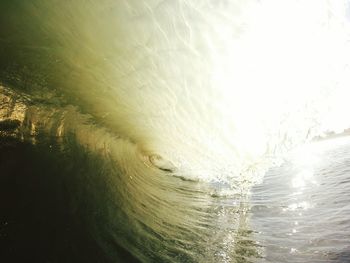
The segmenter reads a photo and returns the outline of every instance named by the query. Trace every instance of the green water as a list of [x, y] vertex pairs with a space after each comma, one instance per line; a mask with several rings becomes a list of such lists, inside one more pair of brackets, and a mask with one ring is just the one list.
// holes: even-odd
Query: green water
[[[252, 232], [249, 228], [247, 212], [249, 208], [247, 197], [240, 195], [218, 195], [225, 186], [216, 186], [171, 176], [166, 172], [146, 164], [133, 145], [129, 142], [109, 134], [105, 129], [95, 125], [89, 116], [82, 115], [73, 108], [54, 108], [50, 106], [38, 104], [27, 106], [28, 101], [15, 95], [8, 90], [3, 89], [3, 103], [7, 99], [7, 115], [20, 113], [12, 111], [21, 105], [25, 116], [23, 121], [10, 125], [11, 121], [4, 121], [1, 137], [1, 169], [2, 191], [5, 208], [2, 212], [2, 257], [11, 262], [18, 262], [25, 258], [30, 262], [130, 262], [134, 261], [151, 262], [200, 262], [204, 260], [213, 261], [219, 258], [242, 261], [252, 257], [259, 257], [259, 246], [251, 238]], [[64, 133], [58, 136], [62, 122], [65, 124]]]
[[297, 262], [349, 262], [349, 145], [334, 143], [309, 155], [305, 149], [298, 153], [301, 160], [291, 158], [286, 152], [326, 131], [341, 131], [349, 126], [347, 117], [349, 110], [348, 95], [348, 2], [318, 1], [316, 13], [312, 6], [296, 1], [287, 1], [286, 6], [266, 1], [144, 1], [80, 0], [72, 1], [40, 0], [1, 0], [0, 5], [0, 262]]

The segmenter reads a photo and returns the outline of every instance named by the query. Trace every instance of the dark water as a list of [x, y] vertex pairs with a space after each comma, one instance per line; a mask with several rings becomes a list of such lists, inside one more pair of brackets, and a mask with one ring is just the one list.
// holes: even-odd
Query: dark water
[[[1, 138], [1, 222], [1, 262], [109, 262], [93, 238], [86, 230], [86, 222], [75, 215], [69, 193], [74, 189], [74, 182], [70, 178], [67, 182], [67, 177], [77, 176], [73, 171], [65, 168], [67, 164], [67, 156], [57, 154], [54, 147], [48, 149], [47, 145], [36, 146], [10, 138]], [[120, 255], [124, 255], [124, 260], [132, 262], [132, 258], [120, 248]], [[84, 202], [88, 202], [87, 196]], [[82, 170], [89, 168], [85, 166]]]
[[[262, 183], [245, 192], [232, 191], [229, 186], [185, 180], [148, 165], [129, 142], [114, 136], [71, 107], [59, 109], [38, 104], [27, 105], [26, 99], [20, 98], [7, 89], [3, 89], [3, 103], [6, 107], [7, 120], [1, 122], [1, 203], [1, 236], [1, 262], [346, 262], [350, 261], [349, 246], [350, 185], [349, 176], [350, 141], [346, 137], [322, 142], [303, 148], [290, 156], [282, 166], [270, 169]], [[10, 121], [12, 116], [25, 116], [22, 121]], [[61, 126], [63, 120], [66, 125], [63, 132]]]
[[[0, 262], [58, 262], [226, 262], [350, 262], [350, 141], [348, 137], [312, 143], [284, 156], [286, 151], [320, 133], [323, 126], [332, 118], [327, 109], [333, 109], [340, 119], [333, 124], [346, 129], [348, 108], [345, 94], [349, 83], [344, 49], [348, 47], [345, 21], [337, 20], [344, 12], [331, 1], [323, 1], [319, 7], [321, 11], [309, 20], [314, 9], [307, 5], [291, 4], [295, 16], [291, 16], [283, 5], [277, 5], [282, 14], [274, 11], [274, 5], [261, 6], [261, 1], [199, 1], [193, 4], [188, 1], [112, 1], [0, 0]], [[262, 181], [258, 179], [277, 156], [284, 159], [283, 164], [270, 168]], [[284, 27], [296, 29], [292, 35], [273, 20], [278, 19]], [[333, 25], [336, 33], [321, 26]], [[260, 20], [254, 20], [261, 10]], [[291, 85], [283, 79], [293, 80]]]
[[[126, 262], [134, 261], [153, 262], [197, 262], [221, 260], [226, 261], [245, 261], [246, 258], [259, 257], [260, 246], [252, 238], [253, 233], [248, 226], [248, 207], [246, 195], [220, 195], [222, 186], [210, 185], [173, 176], [145, 162], [130, 142], [110, 135], [107, 131], [95, 125], [88, 116], [84, 116], [71, 107], [59, 109], [50, 106], [26, 105], [27, 101], [16, 97], [11, 91], [3, 89], [3, 103], [8, 120], [2, 122], [1, 167], [4, 192], [2, 224], [3, 257], [10, 262], [17, 262], [24, 258], [28, 258], [29, 262]], [[24, 115], [24, 121], [16, 123], [8, 118]], [[65, 125], [63, 133], [61, 126], [63, 121]]]
[[[1, 142], [1, 259], [5, 262], [174, 262], [196, 262], [205, 260], [241, 258], [258, 255], [257, 246], [250, 238], [252, 232], [246, 227], [246, 200], [240, 201], [241, 197], [211, 197], [210, 189], [201, 187], [195, 182], [190, 182], [177, 178], [167, 178], [168, 175], [153, 175], [164, 177], [145, 184], [134, 180], [136, 185], [128, 186], [129, 174], [123, 174], [113, 162], [83, 148], [75, 143], [74, 137], [69, 140], [69, 145], [63, 145], [54, 137], [37, 137], [35, 144], [10, 136], [2, 136]], [[226, 234], [237, 238], [238, 246], [232, 247], [232, 240], [226, 238]]]

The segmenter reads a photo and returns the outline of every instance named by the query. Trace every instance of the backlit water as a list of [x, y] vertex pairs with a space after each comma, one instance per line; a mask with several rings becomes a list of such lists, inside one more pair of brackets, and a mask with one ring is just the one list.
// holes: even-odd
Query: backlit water
[[199, 262], [350, 262], [350, 142], [349, 135], [350, 37], [350, 5], [348, 0], [194, 0], [73, 0], [0, 0], [0, 262], [33, 262], [38, 263], [87, 262]]
[[[14, 114], [13, 109], [18, 109], [17, 114], [25, 114], [23, 122], [1, 121], [1, 228], [0, 237], [2, 262], [214, 262], [346, 262], [350, 260], [350, 219], [350, 181], [349, 177], [350, 141], [347, 136], [316, 142], [293, 152], [281, 166], [269, 169], [262, 182], [251, 189], [238, 193], [226, 185], [185, 180], [148, 165], [129, 143], [111, 135], [71, 107], [60, 109], [44, 106], [32, 105], [27, 108], [25, 102], [12, 100], [7, 89], [7, 96], [2, 96], [8, 117]], [[64, 135], [57, 136], [61, 122], [67, 123]]]

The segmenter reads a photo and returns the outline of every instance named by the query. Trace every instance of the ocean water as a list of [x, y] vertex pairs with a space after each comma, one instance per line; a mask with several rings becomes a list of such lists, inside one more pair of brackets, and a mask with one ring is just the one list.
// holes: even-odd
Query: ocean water
[[[349, 178], [350, 138], [346, 136], [314, 142], [293, 151], [280, 166], [272, 168], [267, 172], [262, 182], [247, 190], [235, 191], [229, 185], [189, 180], [183, 177], [174, 176], [147, 163], [131, 143], [111, 135], [104, 129], [97, 126], [91, 120], [71, 107], [59, 109], [47, 105], [40, 107], [36, 104], [28, 106], [26, 99], [16, 97], [10, 90], [2, 88], [2, 101], [8, 117], [25, 115], [22, 122], [6, 119], [1, 122], [1, 233], [1, 262], [348, 262], [350, 258], [350, 182]], [[62, 122], [66, 125], [63, 133]]]
[[349, 214], [350, 210], [349, 201], [349, 153], [350, 141], [347, 136], [335, 139], [311, 144], [298, 151], [284, 164], [280, 167], [272, 169], [267, 173], [263, 184], [254, 187], [251, 202], [251, 227], [259, 232], [256, 237], [260, 244], [263, 244], [266, 262], [346, 262], [350, 261], [349, 246]]
[[144, 1], [85, 0], [67, 1], [43, 0], [2, 0], [0, 4], [0, 262], [350, 262], [350, 141], [349, 137], [350, 31], [350, 3], [344, 0], [279, 1], [275, 0], [223, 1], [148, 0]]

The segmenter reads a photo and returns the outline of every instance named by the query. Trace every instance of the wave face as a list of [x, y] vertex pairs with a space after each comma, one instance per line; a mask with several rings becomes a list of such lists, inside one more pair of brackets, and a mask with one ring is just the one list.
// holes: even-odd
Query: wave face
[[172, 262], [347, 262], [350, 258], [348, 246], [350, 235], [349, 215], [350, 189], [349, 171], [350, 155], [349, 137], [322, 141], [300, 149], [290, 156], [283, 165], [270, 170], [262, 183], [253, 187], [250, 193], [224, 184], [208, 183], [169, 176], [169, 171], [157, 167], [152, 162], [160, 162], [143, 156], [135, 144], [116, 135], [98, 124], [91, 115], [83, 114], [77, 108], [70, 105], [64, 107], [35, 100], [6, 88], [1, 88], [0, 131], [0, 193], [2, 210], [0, 215], [1, 233], [0, 238], [1, 250], [0, 259], [7, 262]]
[[[15, 226], [22, 224], [34, 228], [41, 225], [39, 218], [44, 216], [50, 230], [58, 226], [54, 244], [46, 244], [53, 232], [41, 230], [37, 241], [48, 253], [35, 249], [33, 261], [40, 262], [245, 262], [267, 259], [270, 263], [293, 259], [297, 252], [300, 262], [348, 259], [346, 243], [350, 226], [340, 219], [347, 217], [348, 195], [319, 207], [324, 200], [313, 188], [333, 196], [332, 189], [319, 187], [325, 184], [333, 185], [332, 176], [338, 174], [319, 167], [314, 182], [309, 173], [293, 176], [299, 164], [287, 164], [269, 172], [264, 183], [276, 180], [276, 184], [251, 187], [262, 180], [266, 171], [286, 157], [290, 150], [328, 132], [341, 132], [350, 127], [347, 116], [350, 78], [349, 5], [347, 1], [312, 0], [306, 1], [249, 0], [245, 1], [121, 1], [103, 0], [97, 1], [12, 0], [0, 2], [0, 168], [5, 183], [0, 188], [4, 201], [12, 198], [8, 185], [20, 194], [14, 197], [19, 206], [18, 213], [7, 204], [1, 223], [7, 234], [26, 238], [16, 245], [23, 249], [35, 233]], [[265, 224], [281, 220], [288, 225], [287, 216], [305, 224], [300, 236]], [[349, 191], [346, 158], [337, 160], [343, 172], [338, 178], [343, 183], [335, 189], [341, 193]], [[321, 227], [328, 230], [311, 244], [306, 242], [315, 230], [306, 225], [318, 216]], [[35, 196], [33, 216], [24, 195]], [[10, 246], [5, 255], [23, 261], [22, 254], [13, 254]], [[323, 247], [322, 239], [337, 241], [338, 246]], [[296, 241], [305, 240], [305, 250], [296, 247]], [[338, 216], [323, 217], [333, 209], [339, 211]], [[289, 178], [296, 187], [289, 189]], [[7, 246], [10, 239], [0, 239]], [[270, 222], [266, 217], [275, 213]], [[18, 181], [24, 181], [18, 189]], [[271, 206], [266, 200], [275, 202]]]
[[[111, 133], [106, 129], [96, 124], [90, 115], [82, 114], [73, 106], [58, 107], [54, 105], [36, 101], [5, 88], [1, 88], [1, 98], [2, 106], [0, 128], [0, 164], [1, 178], [4, 183], [0, 188], [4, 200], [8, 200], [0, 220], [4, 227], [4, 237], [0, 237], [4, 250], [0, 258], [6, 261], [19, 262], [26, 260], [37, 262], [53, 261], [61, 262], [213, 262], [224, 259], [259, 257], [259, 246], [251, 237], [252, 231], [248, 228], [247, 205], [247, 195], [236, 195], [231, 189], [170, 176], [169, 173], [155, 167], [148, 158], [141, 154], [135, 144]], [[234, 246], [234, 242], [242, 243], [238, 247]], [[13, 253], [13, 249], [26, 253]]]
[[325, 131], [340, 131], [350, 126], [347, 120], [339, 117], [349, 110], [346, 99], [349, 81], [349, 57], [348, 6], [346, 1], [310, 1], [306, 3], [288, 1], [282, 5], [277, 1], [201, 1], [194, 3], [183, 1], [114, 1], [104, 0], [97, 3], [90, 1], [59, 2], [35, 0], [30, 2], [16, 1], [1, 1], [1, 80], [7, 85], [47, 102], [78, 106], [82, 111], [91, 115], [102, 125], [135, 144], [145, 156], [157, 156], [155, 165], [169, 167], [179, 176], [238, 185], [245, 181], [257, 181], [276, 156]]

